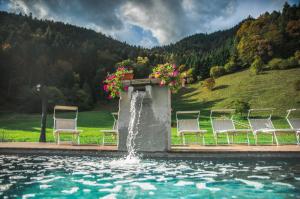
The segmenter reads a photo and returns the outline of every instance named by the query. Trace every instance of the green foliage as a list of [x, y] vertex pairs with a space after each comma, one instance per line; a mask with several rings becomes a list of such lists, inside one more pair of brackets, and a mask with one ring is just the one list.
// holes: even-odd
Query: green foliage
[[220, 66], [213, 66], [212, 68], [211, 66], [210, 72], [210, 76], [214, 78], [217, 78], [225, 74], [225, 70], [224, 67]]
[[289, 59], [274, 58], [268, 62], [268, 67], [273, 70], [274, 69], [287, 69], [292, 68], [298, 65], [299, 65], [298, 62], [297, 58], [292, 56], [293, 57], [287, 58]]
[[224, 66], [225, 72], [227, 73], [231, 73], [237, 71], [239, 68], [239, 64], [236, 56], [232, 56], [229, 61], [230, 62], [227, 62]]
[[233, 102], [233, 106], [236, 111], [236, 113], [239, 113], [242, 117], [244, 113], [245, 115], [250, 108], [250, 104], [248, 102], [240, 100], [236, 100]]
[[215, 81], [214, 78], [208, 78], [204, 80], [202, 85], [206, 88], [211, 91], [211, 89], [212, 91], [215, 85]]
[[50, 86], [48, 87], [46, 87], [46, 93], [48, 101], [48, 111], [51, 112], [52, 112], [55, 105], [59, 104], [61, 105], [65, 103], [65, 97], [61, 90], [56, 87]]
[[266, 13], [262, 15], [256, 19], [250, 19], [244, 22], [237, 32], [237, 49], [239, 57], [243, 62], [245, 64], [250, 65], [254, 60], [256, 56], [260, 56], [264, 62], [267, 62], [274, 57], [283, 58], [291, 57], [294, 52], [299, 49], [300, 41], [300, 5], [288, 6], [290, 5], [286, 4], [283, 9], [281, 13], [274, 11], [270, 14]]
[[253, 74], [257, 75], [261, 73], [263, 69], [264, 64], [262, 60], [259, 56], [257, 56], [251, 65], [250, 69]]

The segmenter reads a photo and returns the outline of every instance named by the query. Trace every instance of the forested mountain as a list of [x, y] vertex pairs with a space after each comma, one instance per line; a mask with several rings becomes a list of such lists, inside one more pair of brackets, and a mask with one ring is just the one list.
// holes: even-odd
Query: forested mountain
[[15, 107], [21, 111], [37, 111], [41, 108], [35, 104], [40, 104], [40, 97], [35, 86], [39, 84], [46, 87], [50, 104], [62, 103], [79, 105], [82, 110], [91, 108], [97, 101], [105, 99], [105, 95], [101, 88], [104, 79], [108, 72], [113, 72], [118, 65], [131, 65], [134, 69], [135, 77], [140, 78], [148, 76], [153, 66], [168, 62], [180, 66], [181, 71], [187, 72], [191, 82], [202, 80], [211, 76], [215, 78], [226, 73], [231, 73], [250, 66], [256, 73], [264, 67], [270, 69], [282, 69], [299, 66], [300, 61], [300, 5], [291, 6], [286, 3], [282, 11], [263, 14], [256, 19], [249, 17], [231, 29], [216, 32], [209, 34], [195, 34], [170, 45], [148, 49], [129, 45], [94, 31], [59, 22], [40, 20], [27, 16], [6, 13], [0, 11], [0, 92], [1, 96], [0, 103], [3, 107]]
[[[107, 73], [114, 70], [113, 66], [119, 61], [130, 58], [133, 59], [137, 57], [143, 49], [120, 42], [104, 35], [91, 30], [57, 22], [38, 20], [31, 17], [0, 12], [0, 41], [1, 45], [0, 58], [0, 84], [1, 104], [9, 102], [25, 108], [36, 102], [38, 98], [33, 89], [38, 83], [50, 87], [58, 98], [69, 102], [86, 106], [86, 108], [97, 100], [97, 95], [101, 94], [99, 87]], [[36, 100], [31, 100], [36, 97]]]

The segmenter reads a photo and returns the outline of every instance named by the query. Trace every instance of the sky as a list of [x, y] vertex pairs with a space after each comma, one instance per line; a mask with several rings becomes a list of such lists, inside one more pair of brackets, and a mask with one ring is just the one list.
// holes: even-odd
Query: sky
[[[209, 33], [230, 28], [237, 24], [248, 16], [257, 17], [266, 11], [271, 12], [274, 10], [280, 11], [286, 1], [282, 0], [0, 0], [0, 10], [10, 12], [27, 14], [32, 13], [33, 17], [41, 19], [47, 19], [56, 21], [60, 21], [78, 26], [85, 27], [110, 36], [118, 40], [127, 42], [129, 44], [142, 46], [147, 48], [155, 46], [166, 45], [178, 41], [184, 37], [198, 33]], [[287, 0], [291, 4], [298, 3], [298, 0]]]

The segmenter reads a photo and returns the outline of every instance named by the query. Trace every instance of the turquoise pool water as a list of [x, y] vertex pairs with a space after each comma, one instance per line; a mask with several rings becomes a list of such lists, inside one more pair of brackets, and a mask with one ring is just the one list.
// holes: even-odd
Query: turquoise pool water
[[258, 161], [250, 160], [237, 161], [223, 160], [142, 160], [139, 162], [132, 162], [124, 160], [98, 158], [94, 157], [34, 156], [14, 156], [0, 155], [0, 198], [114, 198], [273, 198], [300, 198], [300, 160], [291, 161], [275, 160]]

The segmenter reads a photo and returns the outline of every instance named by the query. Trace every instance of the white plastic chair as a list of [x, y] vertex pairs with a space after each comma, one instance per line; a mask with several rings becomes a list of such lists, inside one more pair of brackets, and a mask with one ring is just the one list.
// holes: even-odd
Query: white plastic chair
[[[62, 106], [56, 105], [54, 108], [54, 112], [53, 117], [54, 121], [53, 134], [56, 143], [59, 144], [61, 143], [60, 139], [60, 135], [63, 134], [67, 134], [72, 135], [72, 143], [75, 144], [80, 144], [80, 139], [79, 137], [82, 130], [78, 130], [77, 128], [78, 108], [79, 107], [73, 106]], [[61, 118], [56, 117], [56, 112], [58, 111], [72, 111], [76, 112], [75, 116], [76, 117], [71, 119]]]
[[[178, 111], [176, 112], [177, 130], [177, 136], [181, 136], [182, 142], [185, 146], [186, 142], [185, 139], [185, 135], [192, 134], [193, 134], [196, 136], [199, 143], [200, 145], [200, 135], [202, 135], [202, 141], [204, 146], [205, 144], [205, 139], [204, 134], [208, 131], [206, 130], [201, 130], [200, 127], [199, 123], [200, 111]], [[196, 118], [188, 119], [183, 119], [179, 118], [179, 115], [188, 115], [191, 114], [197, 114], [197, 116]]]
[[[250, 144], [249, 137], [248, 133], [252, 131], [249, 129], [236, 129], [234, 120], [233, 119], [233, 115], [235, 111], [235, 109], [214, 109], [216, 110], [211, 110], [210, 117], [213, 133], [215, 140], [217, 146], [218, 142], [218, 136], [221, 134], [226, 134], [227, 139], [227, 143], [230, 144], [229, 134], [233, 135], [232, 136], [232, 144], [234, 141], [234, 136], [238, 133], [246, 133], [247, 137], [247, 142], [248, 146]], [[216, 117], [215, 118], [214, 113], [223, 113], [228, 115], [229, 113], [230, 117], [228, 117], [224, 115], [221, 117]]]
[[299, 118], [293, 117], [291, 117], [291, 113], [296, 111], [300, 112], [300, 109], [291, 109], [286, 111], [288, 112], [286, 118], [286, 119], [290, 126], [293, 131], [295, 131], [296, 135], [297, 143], [299, 146], [300, 142], [300, 118], [298, 117]]
[[118, 113], [114, 112], [115, 113], [111, 113], [114, 119], [113, 128], [108, 130], [101, 130], [102, 134], [103, 132], [102, 145], [109, 144], [113, 144], [110, 142], [106, 142], [105, 139], [107, 137], [111, 137], [109, 138], [114, 137], [116, 140], [118, 146]]
[[[274, 109], [272, 108], [266, 108], [264, 109], [250, 109], [248, 112], [248, 121], [253, 133], [255, 139], [255, 143], [257, 146], [258, 140], [258, 134], [267, 134], [272, 135], [272, 144], [274, 144], [274, 140], [276, 144], [278, 147], [279, 143], [277, 137], [276, 132], [291, 132], [291, 129], [277, 129], [275, 128], [271, 119]], [[267, 116], [268, 117], [262, 117], [256, 118], [250, 115], [254, 112], [263, 112], [268, 113]]]

